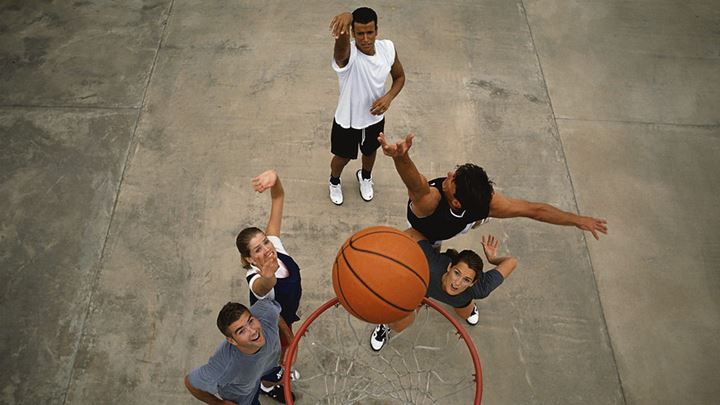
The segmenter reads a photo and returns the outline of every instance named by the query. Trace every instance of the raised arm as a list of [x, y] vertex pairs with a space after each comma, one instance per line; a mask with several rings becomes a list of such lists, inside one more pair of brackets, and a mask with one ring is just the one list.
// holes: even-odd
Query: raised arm
[[500, 218], [525, 217], [552, 224], [568, 226], [572, 225], [582, 230], [591, 232], [595, 239], [599, 239], [598, 232], [607, 234], [607, 220], [584, 216], [580, 216], [569, 212], [563, 211], [555, 207], [545, 203], [530, 202], [524, 200], [508, 198], [501, 195], [496, 191], [493, 195], [490, 206], [490, 216]]
[[194, 387], [190, 382], [188, 376], [185, 376], [184, 383], [189, 392], [196, 398], [201, 401], [208, 404], [219, 405], [233, 405], [236, 403], [229, 401], [223, 400], [208, 392], [199, 389]]
[[341, 68], [347, 65], [350, 57], [350, 31], [352, 23], [352, 13], [348, 12], [344, 12], [334, 17], [330, 25], [330, 30], [332, 35], [335, 39], [334, 52], [334, 59], [337, 65]]
[[496, 270], [506, 279], [516, 267], [518, 263], [516, 257], [509, 256], [497, 257], [497, 249], [500, 243], [493, 235], [488, 235], [486, 236], [482, 236], [482, 244], [484, 252], [488, 262], [496, 266]]
[[433, 213], [439, 203], [441, 197], [439, 192], [434, 188], [429, 186], [426, 178], [419, 172], [414, 163], [409, 156], [409, 150], [412, 145], [414, 134], [410, 133], [404, 139], [393, 144], [388, 144], [383, 133], [380, 133], [378, 140], [382, 147], [384, 154], [393, 158], [396, 169], [407, 189], [409, 197], [412, 203], [413, 212], [419, 217], [427, 216]]
[[269, 188], [271, 191], [271, 212], [265, 232], [268, 235], [280, 236], [284, 200], [284, 190], [280, 180], [277, 174], [274, 170], [267, 170], [251, 180], [255, 191], [261, 193]]
[[394, 99], [400, 92], [404, 86], [405, 82], [405, 77], [404, 70], [398, 56], [396, 51], [394, 63], [391, 67], [390, 74], [392, 78], [392, 83], [391, 87], [385, 95], [379, 98], [372, 104], [370, 112], [375, 115], [383, 114], [389, 109], [390, 105]]

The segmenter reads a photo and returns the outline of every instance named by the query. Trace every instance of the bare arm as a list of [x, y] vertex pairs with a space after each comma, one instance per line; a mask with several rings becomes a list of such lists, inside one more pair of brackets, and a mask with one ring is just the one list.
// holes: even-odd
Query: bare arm
[[392, 83], [391, 87], [385, 95], [377, 99], [372, 105], [370, 110], [371, 114], [378, 115], [385, 113], [394, 99], [400, 92], [404, 86], [405, 82], [405, 76], [403, 68], [396, 51], [395, 59], [390, 72], [392, 79]]
[[425, 177], [420, 173], [411, 159], [408, 152], [415, 134], [409, 133], [405, 139], [393, 144], [388, 144], [383, 133], [381, 133], [378, 138], [383, 150], [384, 154], [393, 158], [396, 169], [407, 189], [409, 197], [412, 203], [413, 212], [419, 217], [423, 217], [432, 214], [439, 203], [441, 197], [437, 189], [430, 187]]
[[184, 383], [189, 392], [196, 398], [201, 401], [208, 404], [219, 405], [235, 405], [235, 403], [230, 401], [223, 400], [208, 392], [195, 388], [189, 381], [189, 377], [185, 375]]
[[500, 243], [493, 235], [488, 235], [486, 236], [482, 236], [482, 243], [485, 255], [489, 263], [490, 263], [496, 266], [496, 270], [503, 276], [503, 280], [507, 278], [517, 266], [517, 258], [510, 256], [497, 257], [497, 249]]
[[330, 25], [331, 34], [335, 38], [334, 53], [334, 59], [337, 65], [341, 68], [346, 66], [349, 60], [350, 54], [350, 29], [352, 22], [352, 14], [348, 12], [344, 12], [334, 17]]
[[265, 232], [268, 235], [280, 236], [284, 200], [284, 190], [280, 180], [277, 174], [274, 170], [267, 170], [251, 180], [255, 191], [261, 193], [270, 188], [271, 192], [271, 208], [270, 217]]
[[544, 222], [557, 225], [563, 225], [567, 226], [572, 225], [582, 230], [588, 231], [592, 233], [595, 239], [599, 239], [598, 232], [607, 234], [607, 220], [584, 216], [580, 216], [569, 212], [563, 211], [555, 207], [545, 203], [530, 202], [518, 199], [507, 198], [495, 192], [492, 198], [490, 206], [490, 216], [499, 218], [525, 217]]

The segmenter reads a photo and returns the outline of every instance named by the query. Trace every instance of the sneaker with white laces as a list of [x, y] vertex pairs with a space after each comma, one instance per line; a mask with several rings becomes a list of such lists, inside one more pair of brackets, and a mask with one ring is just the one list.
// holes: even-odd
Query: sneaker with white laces
[[371, 336], [370, 343], [372, 350], [377, 352], [381, 350], [384, 346], [387, 341], [388, 341], [390, 330], [387, 325], [382, 324], [378, 324], [375, 328]]
[[362, 176], [361, 170], [356, 171], [356, 176], [358, 180], [360, 193], [362, 199], [367, 202], [372, 200], [374, 196], [373, 184], [372, 178], [368, 179], [364, 179]]
[[337, 205], [342, 205], [344, 200], [343, 198], [342, 187], [342, 183], [340, 182], [339, 184], [335, 185], [331, 183], [329, 183], [329, 188], [330, 198], [333, 203]]
[[473, 308], [471, 314], [467, 319], [466, 317], [466, 322], [470, 325], [477, 325], [479, 321], [479, 313], [476, 305], [473, 305]]

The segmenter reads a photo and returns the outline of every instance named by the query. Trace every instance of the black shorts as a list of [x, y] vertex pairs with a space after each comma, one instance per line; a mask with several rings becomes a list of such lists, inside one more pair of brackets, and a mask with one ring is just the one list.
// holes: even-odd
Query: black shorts
[[378, 149], [380, 145], [377, 139], [380, 133], [384, 131], [384, 126], [385, 120], [384, 117], [381, 121], [363, 129], [358, 129], [350, 128], [346, 129], [341, 127], [334, 119], [331, 132], [331, 153], [339, 157], [350, 159], [357, 159], [358, 144], [362, 154], [367, 156], [371, 155]]

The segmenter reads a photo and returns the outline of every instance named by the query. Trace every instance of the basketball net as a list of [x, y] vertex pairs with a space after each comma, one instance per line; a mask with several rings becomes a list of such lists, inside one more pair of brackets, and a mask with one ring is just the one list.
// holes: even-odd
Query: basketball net
[[335, 297], [319, 307], [299, 328], [286, 356], [284, 370], [299, 369], [301, 378], [291, 383], [290, 372], [283, 375], [286, 403], [294, 404], [290, 390], [295, 391], [297, 404], [472, 404], [479, 405], [482, 397], [482, 372], [476, 349], [463, 326], [438, 304], [425, 298], [413, 324], [400, 333], [391, 332], [390, 339], [379, 353], [371, 350], [369, 340], [374, 326], [359, 320], [346, 312]]

